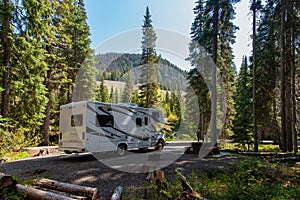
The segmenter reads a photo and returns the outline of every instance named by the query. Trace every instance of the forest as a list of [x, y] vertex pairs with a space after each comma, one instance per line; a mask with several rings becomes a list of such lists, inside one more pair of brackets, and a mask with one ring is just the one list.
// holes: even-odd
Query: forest
[[[96, 55], [91, 47], [90, 32], [84, 0], [0, 0], [0, 97], [1, 101], [0, 112], [0, 155], [8, 151], [17, 151], [27, 146], [55, 145], [59, 132], [59, 107], [72, 101], [89, 100], [108, 102], [132, 102], [144, 107], [159, 107], [168, 119], [163, 130], [169, 140], [175, 139], [180, 123], [186, 123], [181, 135], [176, 139], [204, 140], [210, 125], [213, 131], [219, 129], [220, 123], [216, 118], [220, 105], [215, 100], [219, 89], [213, 84], [211, 90], [202, 74], [204, 70], [199, 62], [203, 56], [210, 57], [215, 67], [210, 68], [212, 82], [223, 81], [225, 108], [224, 106], [225, 118], [219, 139], [232, 141], [243, 146], [245, 150], [258, 151], [258, 145], [261, 140], [273, 140], [279, 147], [282, 152], [297, 152], [300, 127], [300, 59], [299, 45], [300, 39], [300, 3], [296, 0], [251, 0], [249, 13], [252, 17], [252, 30], [250, 34], [252, 46], [252, 56], [244, 56], [241, 66], [235, 66], [233, 61], [234, 57], [232, 46], [235, 42], [235, 35], [239, 28], [233, 22], [235, 15], [235, 6], [240, 0], [196, 0], [194, 10], [194, 21], [191, 25], [191, 36], [189, 61], [194, 68], [187, 72], [182, 70], [156, 53], [155, 44], [157, 38], [148, 6], [145, 16], [141, 16], [143, 37], [140, 55], [111, 53], [104, 55]], [[167, 80], [166, 74], [175, 72], [186, 78], [193, 92], [182, 91], [182, 78], [175, 74], [170, 75], [179, 79], [163, 82], [159, 80]], [[113, 87], [110, 92], [104, 83], [105, 80], [121, 80], [127, 85], [123, 91]], [[196, 110], [199, 120], [195, 128], [186, 120], [188, 116], [194, 115]], [[139, 68], [140, 84], [135, 88], [137, 81], [134, 68]], [[191, 108], [191, 101], [197, 102], [198, 108]], [[104, 57], [115, 61], [106, 63]], [[196, 95], [196, 99], [192, 98], [192, 93]], [[164, 65], [166, 69], [160, 70]]]

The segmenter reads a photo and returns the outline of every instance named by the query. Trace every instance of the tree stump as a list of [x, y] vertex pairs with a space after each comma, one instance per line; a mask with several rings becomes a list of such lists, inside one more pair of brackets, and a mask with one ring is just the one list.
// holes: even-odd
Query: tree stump
[[0, 191], [1, 191], [5, 188], [14, 188], [16, 186], [17, 182], [18, 181], [16, 181], [10, 176], [3, 173], [0, 173]]

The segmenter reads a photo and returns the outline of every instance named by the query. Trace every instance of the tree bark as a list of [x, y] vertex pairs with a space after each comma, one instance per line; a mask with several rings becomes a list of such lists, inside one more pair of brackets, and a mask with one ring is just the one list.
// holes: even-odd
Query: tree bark
[[65, 183], [47, 179], [41, 179], [35, 183], [37, 184], [35, 185], [62, 191], [68, 192], [74, 194], [80, 194], [85, 196], [92, 200], [96, 200], [98, 195], [98, 189], [89, 187], [81, 186], [73, 184]]
[[219, 0], [215, 0], [214, 8], [213, 13], [213, 33], [214, 31], [212, 42], [212, 58], [214, 63], [212, 67], [212, 97], [211, 99], [212, 103], [211, 112], [212, 110], [211, 121], [211, 144], [213, 145], [218, 142], [217, 141], [217, 135], [218, 137], [217, 128], [217, 86], [216, 88], [217, 80], [217, 66], [218, 44], [218, 40], [219, 24], [218, 26], [219, 20]]
[[19, 184], [16, 185], [17, 190], [25, 193], [26, 197], [27, 197], [31, 199], [35, 199], [52, 200], [63, 200], [61, 199], [68, 200], [76, 200], [76, 199], [62, 195], [51, 192], [41, 190], [27, 187]]
[[1, 173], [0, 174], [0, 191], [5, 188], [12, 188], [16, 186], [17, 182], [14, 180], [13, 179], [11, 176]]
[[47, 92], [46, 97], [48, 98], [48, 102], [46, 106], [45, 115], [45, 117], [43, 127], [43, 140], [44, 140], [43, 144], [44, 146], [48, 146], [49, 144], [49, 134], [50, 124], [50, 120], [51, 104], [52, 104], [51, 99], [51, 85], [50, 81], [51, 77], [51, 70], [48, 70], [47, 73], [47, 77], [45, 81], [45, 85], [47, 89]]
[[[292, 32], [291, 30], [292, 38], [292, 65], [291, 72], [292, 90], [292, 127], [293, 145], [293, 149], [294, 153], [298, 153], [297, 131], [296, 129], [297, 119], [297, 114], [296, 107], [297, 109], [296, 92], [296, 80], [295, 82], [296, 76], [296, 65], [295, 61], [296, 59], [295, 50], [296, 52], [295, 43], [295, 20], [293, 17], [292, 28]], [[295, 9], [293, 4], [292, 13], [292, 15], [294, 15]]]
[[258, 139], [257, 126], [257, 122], [256, 103], [256, 7], [257, 5], [256, 0], [253, 0], [252, 6], [253, 16], [253, 37], [252, 45], [253, 57], [253, 89], [252, 93], [253, 102], [252, 107], [253, 105], [253, 126], [254, 144], [254, 151], [257, 152], [258, 152]]
[[280, 61], [281, 81], [281, 136], [282, 148], [282, 152], [286, 152], [287, 150], [286, 137], [286, 101], [285, 97], [286, 87], [286, 74], [285, 55], [285, 27], [286, 7], [286, 0], [282, 0], [281, 3], [281, 18], [280, 37]]
[[11, 14], [8, 10], [9, 6], [9, 0], [3, 0], [3, 4], [5, 11], [2, 23], [2, 36], [1, 34], [2, 43], [1, 45], [3, 49], [3, 53], [2, 62], [4, 68], [3, 72], [2, 83], [2, 87], [4, 90], [2, 93], [2, 98], [1, 113], [3, 117], [8, 117], [9, 111], [9, 103], [10, 83], [11, 63], [10, 64], [11, 50], [11, 42], [9, 38], [9, 33], [11, 32], [10, 28]]

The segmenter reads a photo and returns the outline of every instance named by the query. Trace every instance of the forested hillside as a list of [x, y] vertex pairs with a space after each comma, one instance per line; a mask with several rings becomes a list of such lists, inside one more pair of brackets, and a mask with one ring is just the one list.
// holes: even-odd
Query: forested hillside
[[[99, 71], [99, 75], [97, 77], [98, 81], [100, 81], [102, 77], [106, 80], [111, 80], [115, 81], [119, 80], [124, 81], [122, 78], [126, 73], [130, 71], [134, 74], [133, 79], [134, 84], [138, 84], [139, 82], [138, 78], [141, 72], [141, 62], [142, 64], [141, 58], [142, 54], [131, 54], [125, 53], [127, 54], [115, 53], [107, 53], [105, 54], [100, 54], [96, 55], [95, 59], [97, 63], [96, 66]], [[179, 86], [182, 88], [186, 87], [187, 84], [185, 80], [187, 75], [187, 72], [183, 70], [166, 59], [159, 56], [159, 71], [161, 78], [160, 83], [161, 87], [165, 89], [168, 88], [174, 90]]]

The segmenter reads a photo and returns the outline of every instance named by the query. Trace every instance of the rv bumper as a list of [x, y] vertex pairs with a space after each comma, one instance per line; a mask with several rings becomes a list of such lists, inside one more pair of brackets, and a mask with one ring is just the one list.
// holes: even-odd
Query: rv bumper
[[58, 150], [64, 152], [68, 154], [75, 153], [81, 153], [85, 152], [85, 149], [70, 147], [59, 147]]

